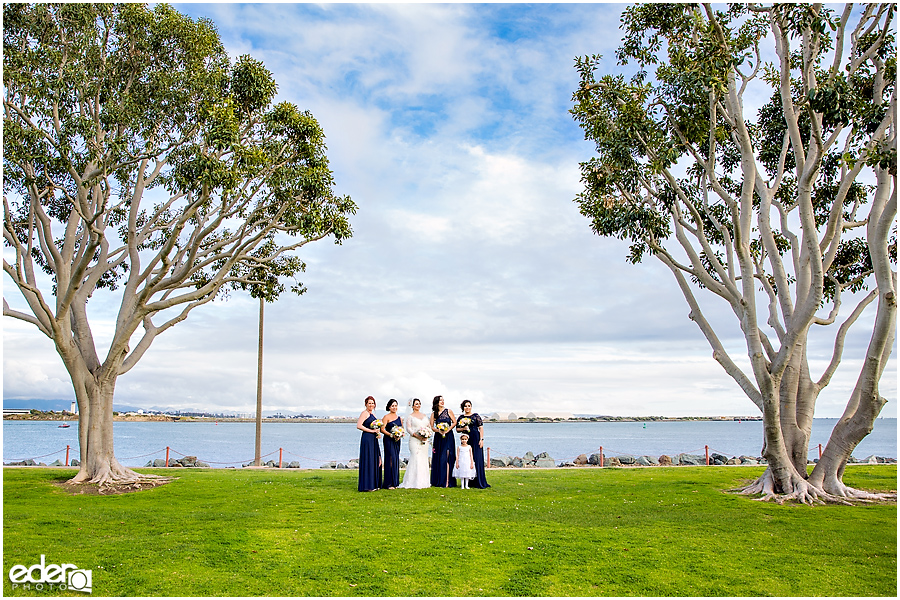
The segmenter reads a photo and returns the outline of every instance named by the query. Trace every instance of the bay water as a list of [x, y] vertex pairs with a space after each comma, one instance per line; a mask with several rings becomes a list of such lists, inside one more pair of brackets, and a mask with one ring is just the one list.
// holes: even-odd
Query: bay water
[[[601, 446], [606, 457], [622, 455], [704, 454], [705, 449], [728, 456], [760, 456], [763, 429], [761, 421], [637, 421], [619, 422], [485, 423], [485, 448], [490, 448], [491, 456], [522, 456], [530, 450], [534, 455], [546, 451], [557, 463], [572, 460], [579, 455], [597, 452]], [[238, 467], [254, 460], [255, 424], [248, 422], [114, 422], [115, 455], [124, 466], [139, 467], [154, 459], [165, 459], [167, 446], [171, 460], [193, 455], [215, 468]], [[358, 455], [360, 434], [354, 423], [264, 423], [261, 444], [264, 461], [273, 460], [278, 463], [280, 449], [283, 465], [296, 460], [303, 468], [317, 468], [330, 461], [346, 462]], [[3, 421], [3, 463], [31, 458], [48, 464], [56, 460], [65, 461], [66, 445], [70, 446], [70, 459], [79, 458], [78, 427], [59, 428], [59, 421], [11, 421]], [[897, 419], [876, 419], [874, 431], [862, 441], [853, 453], [858, 460], [871, 455], [897, 458]], [[837, 419], [814, 419], [809, 450], [810, 459], [818, 457], [818, 444], [825, 445]], [[401, 458], [409, 455], [405, 440], [401, 446]]]

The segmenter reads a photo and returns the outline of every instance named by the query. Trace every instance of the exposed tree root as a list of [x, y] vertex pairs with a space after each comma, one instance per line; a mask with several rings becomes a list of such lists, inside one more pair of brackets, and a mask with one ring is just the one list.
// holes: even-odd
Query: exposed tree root
[[789, 501], [796, 501], [807, 505], [822, 504], [829, 502], [850, 505], [851, 503], [839, 496], [828, 493], [824, 489], [816, 487], [798, 476], [792, 476], [789, 489], [782, 492], [777, 491], [776, 482], [769, 468], [758, 479], [749, 485], [736, 491], [744, 495], [762, 495], [757, 501], [773, 501], [779, 504]]
[[750, 484], [733, 491], [743, 495], [761, 495], [755, 500], [762, 501], [771, 501], [781, 504], [787, 501], [796, 501], [807, 505], [831, 503], [850, 505], [857, 503], [896, 502], [898, 494], [890, 492], [870, 492], [849, 487], [844, 484], [839, 480], [826, 481], [824, 485], [818, 486], [798, 476], [792, 476], [789, 490], [779, 492], [774, 477], [768, 468], [760, 477]]
[[849, 487], [839, 480], [828, 482], [822, 487], [831, 495], [837, 497], [864, 503], [896, 501], [897, 497], [897, 493], [883, 492], [870, 492]]
[[142, 474], [121, 466], [117, 461], [113, 460], [92, 474], [83, 467], [76, 476], [66, 482], [68, 486], [96, 486], [99, 494], [116, 493], [124, 493], [130, 491], [137, 491], [158, 486], [172, 481], [177, 478], [156, 475]]

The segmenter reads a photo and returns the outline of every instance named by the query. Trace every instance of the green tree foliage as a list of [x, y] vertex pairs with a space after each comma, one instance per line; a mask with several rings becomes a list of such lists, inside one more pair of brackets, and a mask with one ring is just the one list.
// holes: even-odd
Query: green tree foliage
[[[231, 63], [210, 20], [188, 18], [166, 5], [114, 4], [5, 4], [4, 9], [4, 242], [16, 255], [3, 268], [29, 309], [12, 309], [4, 297], [4, 314], [29, 322], [53, 340], [74, 382], [82, 420], [81, 433], [92, 420], [109, 417], [114, 379], [134, 366], [158, 334], [186, 318], [191, 310], [232, 289], [250, 290], [251, 295], [273, 301], [290, 285], [294, 293], [305, 291], [295, 277], [306, 267], [293, 251], [311, 241], [332, 237], [337, 244], [352, 234], [349, 218], [357, 209], [349, 197], [336, 195], [321, 127], [311, 114], [286, 101], [273, 104], [278, 85], [263, 64], [247, 55]], [[85, 306], [94, 291], [103, 288], [121, 295], [114, 339], [102, 360], [91, 334]], [[82, 457], [90, 457], [80, 477], [100, 479], [119, 468], [114, 463], [111, 440], [93, 443], [82, 435]], [[144, 330], [136, 344], [130, 342], [139, 327]]]
[[[632, 264], [652, 255], [671, 268], [698, 325], [714, 349], [714, 356], [765, 416], [768, 471], [753, 490], [805, 500], [854, 494], [839, 482], [845, 461], [885, 402], [876, 389], [891, 349], [895, 316], [896, 212], [896, 78], [895, 5], [845, 6], [839, 14], [819, 4], [734, 4], [719, 10], [708, 4], [640, 4], [625, 9], [622, 20], [623, 40], [616, 54], [622, 72], [597, 73], [606, 65], [600, 55], [575, 58], [581, 83], [574, 95], [573, 116], [596, 147], [596, 155], [581, 164], [584, 191], [575, 200], [596, 234], [629, 241]], [[866, 366], [862, 370], [825, 466], [808, 478], [806, 471], [807, 446], [816, 397], [829, 382], [841, 359], [846, 332], [877, 297], [879, 303]], [[701, 289], [727, 302], [746, 340], [751, 369], [748, 373], [731, 359], [704, 315], [695, 295]], [[806, 354], [810, 327], [836, 325], [834, 356], [819, 380], [812, 380]], [[848, 314], [839, 309], [850, 292], [858, 305]], [[743, 106], [761, 98], [759, 111], [748, 115]]]

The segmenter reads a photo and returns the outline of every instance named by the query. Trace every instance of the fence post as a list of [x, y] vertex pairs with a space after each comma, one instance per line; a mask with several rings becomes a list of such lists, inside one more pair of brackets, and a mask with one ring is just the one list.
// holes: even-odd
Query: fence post
[[822, 455], [822, 445], [820, 444], [818, 444], [818, 452], [819, 458], [821, 461]]
[[705, 452], [706, 466], [709, 466], [709, 449], [708, 445], [705, 445]]
[[170, 447], [167, 446], [166, 449], [166, 462], [165, 466], [168, 467], [169, 459], [169, 455]]
[[67, 445], [66, 449], [66, 453], [65, 466], [69, 466], [69, 457], [70, 445]]
[[487, 459], [486, 466], [487, 468], [491, 468], [490, 449], [490, 447], [487, 447]]
[[279, 448], [279, 468], [282, 468], [282, 448]]
[[600, 453], [600, 467], [603, 467], [604, 465], [603, 447], [601, 446], [599, 447]]

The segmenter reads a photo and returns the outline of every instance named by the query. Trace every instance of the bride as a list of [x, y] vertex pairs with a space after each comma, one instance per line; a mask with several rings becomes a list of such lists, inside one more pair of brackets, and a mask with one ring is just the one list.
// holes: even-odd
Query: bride
[[430, 487], [430, 471], [428, 461], [429, 453], [428, 440], [431, 433], [428, 418], [424, 413], [420, 412], [421, 402], [417, 397], [412, 402], [413, 412], [406, 417], [404, 425], [406, 431], [409, 435], [409, 442], [410, 458], [400, 488], [417, 489]]

